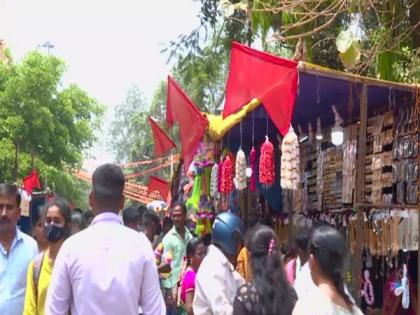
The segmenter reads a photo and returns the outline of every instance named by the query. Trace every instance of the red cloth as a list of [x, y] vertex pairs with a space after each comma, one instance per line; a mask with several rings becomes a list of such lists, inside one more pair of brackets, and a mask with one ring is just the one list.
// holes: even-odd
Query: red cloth
[[164, 154], [176, 146], [172, 140], [169, 137], [159, 126], [151, 117], [148, 117], [148, 121], [151, 127], [153, 135], [155, 147], [154, 146], [154, 151], [155, 157], [158, 157]]
[[226, 87], [226, 99], [223, 114], [224, 118], [231, 114], [235, 113], [254, 98], [259, 99], [265, 108], [274, 124], [283, 135], [287, 135], [291, 121], [297, 92], [298, 74], [297, 67], [298, 63], [284, 59], [259, 51], [250, 48], [233, 41], [231, 53], [230, 69]]
[[41, 185], [39, 180], [38, 173], [36, 170], [32, 170], [31, 174], [24, 178], [23, 181], [23, 187], [25, 191], [27, 191], [28, 194], [31, 195], [34, 188], [41, 189]]
[[176, 82], [168, 75], [167, 102], [166, 121], [169, 126], [171, 126], [176, 122], [179, 124], [180, 136], [182, 147], [182, 155], [184, 162], [184, 170], [187, 171], [192, 161], [197, 148], [199, 144], [202, 140], [208, 125], [208, 121], [186, 94], [182, 90]]
[[168, 196], [169, 192], [169, 186], [168, 182], [164, 181], [164, 180], [157, 177], [151, 176], [149, 180], [148, 189], [148, 194], [149, 194], [155, 191], [158, 191], [161, 195], [164, 201], [165, 200], [166, 200]]

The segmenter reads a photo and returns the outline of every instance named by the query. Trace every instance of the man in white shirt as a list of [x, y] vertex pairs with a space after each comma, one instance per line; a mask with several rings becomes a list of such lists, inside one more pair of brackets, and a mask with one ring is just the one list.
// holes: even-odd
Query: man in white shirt
[[246, 282], [236, 271], [234, 267], [241, 244], [241, 240], [245, 231], [245, 226], [239, 217], [230, 212], [225, 212], [218, 215], [215, 220], [212, 231], [212, 245], [209, 246], [208, 253], [204, 259], [197, 273], [193, 309], [195, 315], [230, 315], [233, 311], [233, 304], [238, 288]]
[[89, 201], [95, 216], [89, 228], [82, 231], [66, 240], [60, 250], [55, 263], [46, 303], [46, 315], [67, 315], [70, 310], [72, 315], [80, 315], [93, 314], [98, 315], [113, 314], [138, 315], [140, 306], [144, 315], [164, 315], [166, 311], [160, 288], [157, 269], [151, 244], [143, 233], [139, 233], [124, 226], [118, 211], [123, 208], [124, 200], [123, 194], [124, 184], [124, 175], [120, 167], [110, 164], [106, 164], [96, 169], [92, 177], [92, 190], [89, 197]]

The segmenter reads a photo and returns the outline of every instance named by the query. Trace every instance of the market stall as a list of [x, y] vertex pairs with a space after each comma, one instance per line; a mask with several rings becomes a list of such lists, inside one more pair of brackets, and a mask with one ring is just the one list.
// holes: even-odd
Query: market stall
[[[342, 231], [346, 238], [350, 257], [347, 280], [352, 283], [354, 297], [361, 295], [363, 308], [413, 308], [418, 300], [415, 294], [418, 274], [418, 250], [419, 200], [418, 195], [419, 173], [418, 135], [420, 100], [419, 86], [392, 83], [331, 70], [302, 62], [296, 63], [262, 53], [238, 44], [233, 44], [224, 115], [205, 115], [208, 122], [207, 137], [202, 137], [197, 161], [199, 166], [193, 181], [192, 196], [188, 200], [190, 206], [197, 208], [198, 218], [202, 213], [203, 206], [221, 211], [229, 209], [238, 212], [248, 224], [270, 218], [284, 244], [292, 242], [294, 226], [302, 224], [312, 225], [322, 219]], [[389, 296], [389, 278], [394, 285], [395, 294]], [[398, 293], [404, 294], [403, 303]], [[412, 285], [404, 288], [405, 282]], [[406, 302], [408, 296], [413, 303]]]

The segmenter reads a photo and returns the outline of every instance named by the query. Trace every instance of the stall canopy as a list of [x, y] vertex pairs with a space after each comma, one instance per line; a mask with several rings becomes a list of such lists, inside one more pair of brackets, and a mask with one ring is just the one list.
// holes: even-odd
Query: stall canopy
[[[237, 152], [240, 147], [244, 150], [247, 157], [253, 145], [258, 149], [268, 135], [278, 153], [279, 135], [285, 135], [286, 126], [292, 125], [297, 132], [299, 124], [306, 133], [309, 122], [316, 129], [317, 118], [321, 118], [322, 129], [332, 127], [335, 122], [332, 105], [336, 107], [339, 114], [346, 123], [353, 123], [358, 121], [360, 116], [360, 103], [363, 84], [367, 85], [367, 97], [368, 111], [372, 113], [387, 106], [391, 109], [412, 103], [416, 86], [383, 81], [328, 69], [304, 62], [296, 63], [261, 52], [233, 42], [231, 58], [231, 66], [226, 88], [226, 102], [222, 115], [206, 115], [209, 122], [208, 133], [213, 140], [221, 140], [224, 146], [229, 148], [232, 152]], [[260, 186], [260, 190], [275, 211], [281, 209], [281, 202], [280, 185], [276, 185], [267, 191]], [[279, 178], [279, 166], [276, 165], [276, 178]], [[287, 83], [284, 78], [290, 79]]]

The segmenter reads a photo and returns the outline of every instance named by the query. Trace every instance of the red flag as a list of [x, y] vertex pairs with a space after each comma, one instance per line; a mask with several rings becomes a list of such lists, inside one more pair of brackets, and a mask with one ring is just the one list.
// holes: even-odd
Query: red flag
[[224, 117], [236, 112], [253, 99], [256, 98], [260, 100], [277, 129], [284, 135], [288, 132], [292, 117], [297, 91], [298, 72], [297, 67], [298, 63], [271, 55], [248, 47], [235, 42], [232, 45], [230, 69], [226, 87], [226, 99], [223, 114]]
[[159, 126], [151, 117], [148, 117], [148, 121], [151, 127], [153, 135], [155, 145], [154, 152], [155, 156], [158, 157], [162, 155], [176, 146], [172, 140], [169, 137]]
[[167, 102], [166, 120], [169, 126], [171, 126], [176, 122], [179, 124], [180, 136], [182, 147], [182, 155], [184, 162], [184, 169], [187, 170], [192, 161], [198, 145], [202, 140], [209, 122], [198, 109], [196, 106], [173, 79], [168, 75]]
[[37, 171], [33, 170], [32, 170], [31, 174], [24, 178], [23, 181], [23, 186], [24, 190], [28, 192], [29, 195], [31, 195], [34, 188], [41, 189], [41, 185], [39, 179]]
[[149, 194], [155, 191], [158, 191], [161, 195], [164, 201], [165, 200], [166, 200], [168, 196], [169, 192], [169, 186], [168, 182], [164, 181], [164, 180], [157, 177], [151, 176], [149, 181], [148, 188], [148, 194]]

